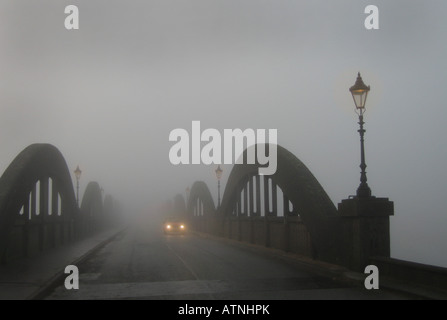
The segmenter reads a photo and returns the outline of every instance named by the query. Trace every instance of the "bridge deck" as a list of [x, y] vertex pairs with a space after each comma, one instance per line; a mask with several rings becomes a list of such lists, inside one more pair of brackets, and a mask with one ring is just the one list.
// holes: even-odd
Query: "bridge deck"
[[385, 290], [371, 291], [352, 285], [333, 281], [329, 278], [298, 268], [293, 261], [276, 256], [267, 250], [248, 248], [242, 245], [231, 244], [227, 241], [193, 235], [163, 235], [156, 226], [150, 230], [140, 229], [130, 229], [118, 236], [79, 266], [80, 278], [79, 290], [66, 290], [64, 286], [57, 287], [45, 298], [50, 299], [265, 299], [401, 299], [410, 298], [404, 295], [390, 292]]

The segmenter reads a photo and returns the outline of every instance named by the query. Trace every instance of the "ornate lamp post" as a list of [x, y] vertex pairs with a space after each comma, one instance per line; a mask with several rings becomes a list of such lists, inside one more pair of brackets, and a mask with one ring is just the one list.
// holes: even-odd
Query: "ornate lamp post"
[[356, 112], [359, 116], [359, 122], [360, 128], [358, 131], [360, 135], [361, 158], [361, 162], [360, 166], [361, 170], [360, 184], [357, 190], [357, 197], [371, 197], [371, 190], [367, 183], [366, 170], [365, 156], [364, 145], [364, 134], [366, 130], [364, 130], [363, 125], [364, 125], [363, 116], [365, 112], [365, 106], [368, 93], [370, 90], [370, 86], [366, 86], [363, 81], [360, 74], [359, 72], [355, 84], [348, 90], [351, 92], [356, 108]]
[[360, 184], [355, 197], [350, 197], [341, 201], [338, 205], [338, 210], [341, 221], [340, 235], [337, 246], [338, 248], [337, 259], [342, 264], [353, 270], [364, 272], [365, 268], [370, 262], [370, 258], [375, 256], [390, 257], [390, 227], [389, 217], [393, 215], [394, 211], [394, 203], [387, 198], [378, 198], [371, 195], [371, 191], [367, 183], [364, 144], [364, 126], [363, 116], [365, 112], [365, 104], [370, 87], [364, 84], [359, 73], [355, 83], [350, 89], [356, 108], [356, 112], [359, 116], [359, 129], [361, 148], [361, 162], [360, 166], [361, 170]]
[[78, 165], [74, 172], [75, 174], [75, 175], [77, 182], [77, 188], [76, 199], [78, 207], [79, 207], [79, 182], [82, 172], [79, 167], [79, 165]]
[[221, 203], [220, 194], [220, 182], [222, 175], [223, 171], [220, 166], [219, 164], [218, 167], [215, 171], [218, 184], [218, 207], [220, 207], [220, 201]]

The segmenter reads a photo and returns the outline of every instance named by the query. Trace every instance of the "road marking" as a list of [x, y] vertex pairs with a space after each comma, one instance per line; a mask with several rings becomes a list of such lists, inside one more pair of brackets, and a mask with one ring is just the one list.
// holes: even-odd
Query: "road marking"
[[192, 270], [192, 269], [186, 262], [186, 261], [181, 258], [167, 243], [165, 243], [169, 250], [182, 262], [185, 267], [193, 276], [196, 280], [200, 280], [196, 273]]

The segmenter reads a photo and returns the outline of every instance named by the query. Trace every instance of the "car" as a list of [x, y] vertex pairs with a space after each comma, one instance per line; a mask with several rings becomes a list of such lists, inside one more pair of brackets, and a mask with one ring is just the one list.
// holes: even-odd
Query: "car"
[[171, 220], [173, 219], [165, 221], [163, 229], [165, 234], [185, 234], [186, 232], [186, 225], [183, 221], [179, 220]]

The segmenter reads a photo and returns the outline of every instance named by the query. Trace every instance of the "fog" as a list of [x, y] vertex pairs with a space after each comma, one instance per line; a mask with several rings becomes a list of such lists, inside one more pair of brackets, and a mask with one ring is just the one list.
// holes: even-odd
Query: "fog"
[[[81, 193], [89, 181], [98, 181], [106, 192], [124, 203], [128, 211], [147, 210], [180, 193], [197, 180], [204, 180], [217, 199], [217, 185], [213, 165], [171, 165], [168, 154], [173, 142], [168, 141], [169, 133], [177, 127], [191, 131], [191, 121], [199, 120], [203, 129], [212, 127], [221, 131], [227, 128], [278, 129], [278, 143], [296, 155], [314, 174], [335, 204], [355, 193], [360, 179], [358, 121], [349, 89], [360, 70], [365, 83], [371, 86], [365, 117], [366, 158], [368, 182], [375, 196], [388, 197], [395, 203], [395, 216], [391, 218], [392, 256], [447, 267], [447, 257], [443, 248], [447, 240], [447, 186], [446, 117], [444, 85], [447, 69], [446, 27], [443, 16], [447, 9], [446, 1], [373, 1], [380, 11], [380, 30], [366, 30], [364, 26], [366, 1], [207, 0], [81, 1], [0, 1], [0, 172], [4, 171], [17, 154], [31, 143], [42, 142], [53, 144], [62, 152], [71, 171], [79, 165], [82, 170]], [[80, 13], [80, 30], [64, 29], [64, 7], [70, 4], [78, 5]], [[222, 189], [231, 170], [232, 165], [223, 165]]]

